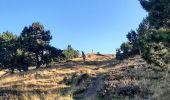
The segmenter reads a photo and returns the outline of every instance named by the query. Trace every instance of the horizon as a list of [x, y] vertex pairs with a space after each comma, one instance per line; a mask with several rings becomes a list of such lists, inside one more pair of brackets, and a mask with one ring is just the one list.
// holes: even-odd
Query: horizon
[[81, 1], [75, 0], [69, 1], [65, 0], [61, 1], [57, 1], [53, 0], [49, 1], [46, 0], [42, 1], [39, 0], [35, 1], [32, 0], [28, 1], [23, 1], [17, 0], [19, 1], [2, 0], [0, 9], [1, 13], [0, 20], [1, 18], [1, 24], [0, 33], [7, 31], [11, 32], [17, 35], [19, 35], [25, 26], [29, 26], [34, 22], [39, 22], [44, 25], [45, 29], [51, 31], [52, 38], [51, 44], [57, 48], [64, 49], [70, 44], [75, 49], [89, 53], [93, 50], [95, 52], [99, 52], [103, 54], [111, 54], [115, 53], [116, 49], [120, 47], [120, 44], [127, 41], [126, 34], [132, 29], [136, 30], [139, 24], [147, 14], [142, 8], [137, 0], [128, 1], [120, 0], [114, 1], [110, 0], [104, 1], [100, 0], [96, 0], [90, 1], [91, 0]]

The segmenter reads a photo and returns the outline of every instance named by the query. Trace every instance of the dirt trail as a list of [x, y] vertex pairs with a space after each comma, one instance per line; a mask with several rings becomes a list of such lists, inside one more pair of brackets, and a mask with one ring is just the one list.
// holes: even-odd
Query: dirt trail
[[100, 76], [96, 76], [96, 78], [92, 85], [85, 93], [82, 100], [95, 100], [97, 94], [99, 90], [101, 90], [104, 84], [104, 82], [103, 77], [99, 75]]

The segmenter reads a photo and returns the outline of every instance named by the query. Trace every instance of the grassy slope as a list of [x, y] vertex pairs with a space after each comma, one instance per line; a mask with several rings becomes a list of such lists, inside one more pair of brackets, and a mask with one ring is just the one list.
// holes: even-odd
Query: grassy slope
[[[111, 59], [111, 56], [97, 56], [93, 54], [88, 57], [88, 62], [85, 64], [82, 63], [80, 59], [75, 59], [74, 62], [70, 62], [58, 64], [54, 64], [52, 68], [41, 68], [36, 75], [35, 70], [32, 70], [25, 73], [17, 73], [12, 75], [8, 74], [0, 78], [0, 100], [4, 98], [4, 99], [15, 100], [74, 100], [72, 99], [81, 100], [96, 100], [100, 99], [105, 100], [114, 100], [127, 98], [127, 99], [139, 99], [150, 98], [158, 100], [162, 97], [161, 99], [167, 100], [170, 90], [169, 86], [170, 80], [169, 73], [165, 74], [165, 72], [155, 73], [144, 61], [139, 58], [133, 58], [125, 60], [121, 62]], [[137, 93], [138, 94], [134, 93], [134, 96], [130, 94], [126, 93], [126, 88], [129, 92], [136, 89]], [[132, 87], [138, 86], [140, 91], [139, 90]], [[0, 75], [3, 75], [4, 73], [0, 71]]]

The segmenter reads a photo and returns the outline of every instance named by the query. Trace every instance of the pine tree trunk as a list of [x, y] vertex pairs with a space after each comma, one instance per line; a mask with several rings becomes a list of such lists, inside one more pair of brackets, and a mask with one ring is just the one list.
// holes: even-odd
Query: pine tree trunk
[[40, 68], [40, 63], [38, 54], [36, 54], [36, 60], [37, 66], [36, 64], [36, 69]]
[[142, 56], [142, 53], [140, 47], [139, 50], [139, 55]]
[[37, 62], [36, 69], [36, 77], [35, 75], [37, 81], [38, 78], [38, 70], [40, 67], [39, 61], [39, 57], [37, 53], [36, 55], [36, 64]]

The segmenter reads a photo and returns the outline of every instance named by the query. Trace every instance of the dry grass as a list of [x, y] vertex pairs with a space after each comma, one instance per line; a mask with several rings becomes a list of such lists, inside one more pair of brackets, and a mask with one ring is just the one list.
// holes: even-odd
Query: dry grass
[[[134, 58], [129, 59], [121, 62], [114, 60], [109, 57], [107, 59], [104, 55], [103, 59], [99, 57], [92, 57], [91, 62], [89, 59], [89, 62], [84, 64], [79, 59], [75, 59], [74, 62], [68, 63], [62, 66], [59, 64], [53, 65], [53, 68], [43, 68], [38, 71], [36, 75], [36, 70], [32, 70], [25, 73], [16, 73], [12, 75], [7, 75], [0, 79], [0, 100], [29, 100], [73, 100], [77, 98], [81, 98], [85, 97], [88, 91], [89, 90], [94, 88], [95, 79], [99, 76], [105, 77], [99, 81], [104, 81], [104, 86], [101, 85], [102, 89], [97, 95], [94, 93], [93, 99], [112, 100], [141, 100], [145, 99], [162, 100], [168, 100], [170, 97], [169, 95], [170, 91], [170, 76], [168, 72], [161, 72], [157, 73], [152, 70], [149, 65], [145, 63], [142, 59]], [[130, 86], [133, 91], [133, 86], [138, 86], [140, 89], [140, 93], [136, 94], [132, 97], [122, 95], [118, 95], [117, 92], [121, 93], [120, 89], [129, 87]], [[1, 71], [0, 76], [5, 74], [5, 72]]]
[[[147, 64], [139, 58], [133, 58], [126, 60], [125, 60], [113, 67], [107, 68], [110, 70], [109, 73], [106, 74], [105, 79], [105, 85], [103, 89], [99, 92], [99, 96], [103, 99], [101, 100], [108, 100], [108, 98], [111, 98], [111, 100], [124, 100], [126, 97], [126, 100], [141, 100], [145, 99], [150, 100], [168, 100], [170, 91], [170, 73], [169, 75], [168, 71], [162, 72], [156, 72]], [[140, 93], [133, 93], [135, 94], [134, 96], [130, 95], [126, 95], [129, 93], [124, 91], [130, 91], [131, 87], [128, 88], [127, 87], [131, 85], [138, 86], [140, 90]], [[118, 87], [125, 87], [124, 89]], [[122, 91], [122, 94], [118, 94], [121, 92], [119, 91]], [[119, 90], [120, 89], [121, 89], [123, 90]]]
[[1, 76], [7, 73], [4, 71], [0, 71], [0, 76]]
[[[25, 73], [24, 72], [20, 73], [17, 73], [5, 76], [4, 77], [0, 79], [0, 100], [2, 99], [17, 100], [73, 100], [73, 93], [79, 89], [83, 87], [87, 88], [88, 90], [88, 84], [92, 84], [89, 80], [93, 79], [97, 74], [104, 72], [104, 69], [97, 69], [96, 70], [97, 66], [89, 65], [81, 65], [81, 64], [73, 67], [72, 64], [66, 66], [58, 67], [59, 66], [55, 67], [55, 65], [51, 68], [45, 68], [41, 69], [36, 72], [36, 70], [32, 70]], [[89, 76], [88, 80], [84, 80], [84, 79], [80, 77], [85, 74], [87, 74]], [[78, 80], [82, 80], [79, 85], [77, 85]], [[66, 82], [64, 81], [68, 81], [69, 80], [72, 82], [69, 84]], [[0, 74], [2, 75], [5, 73], [1, 72]]]

